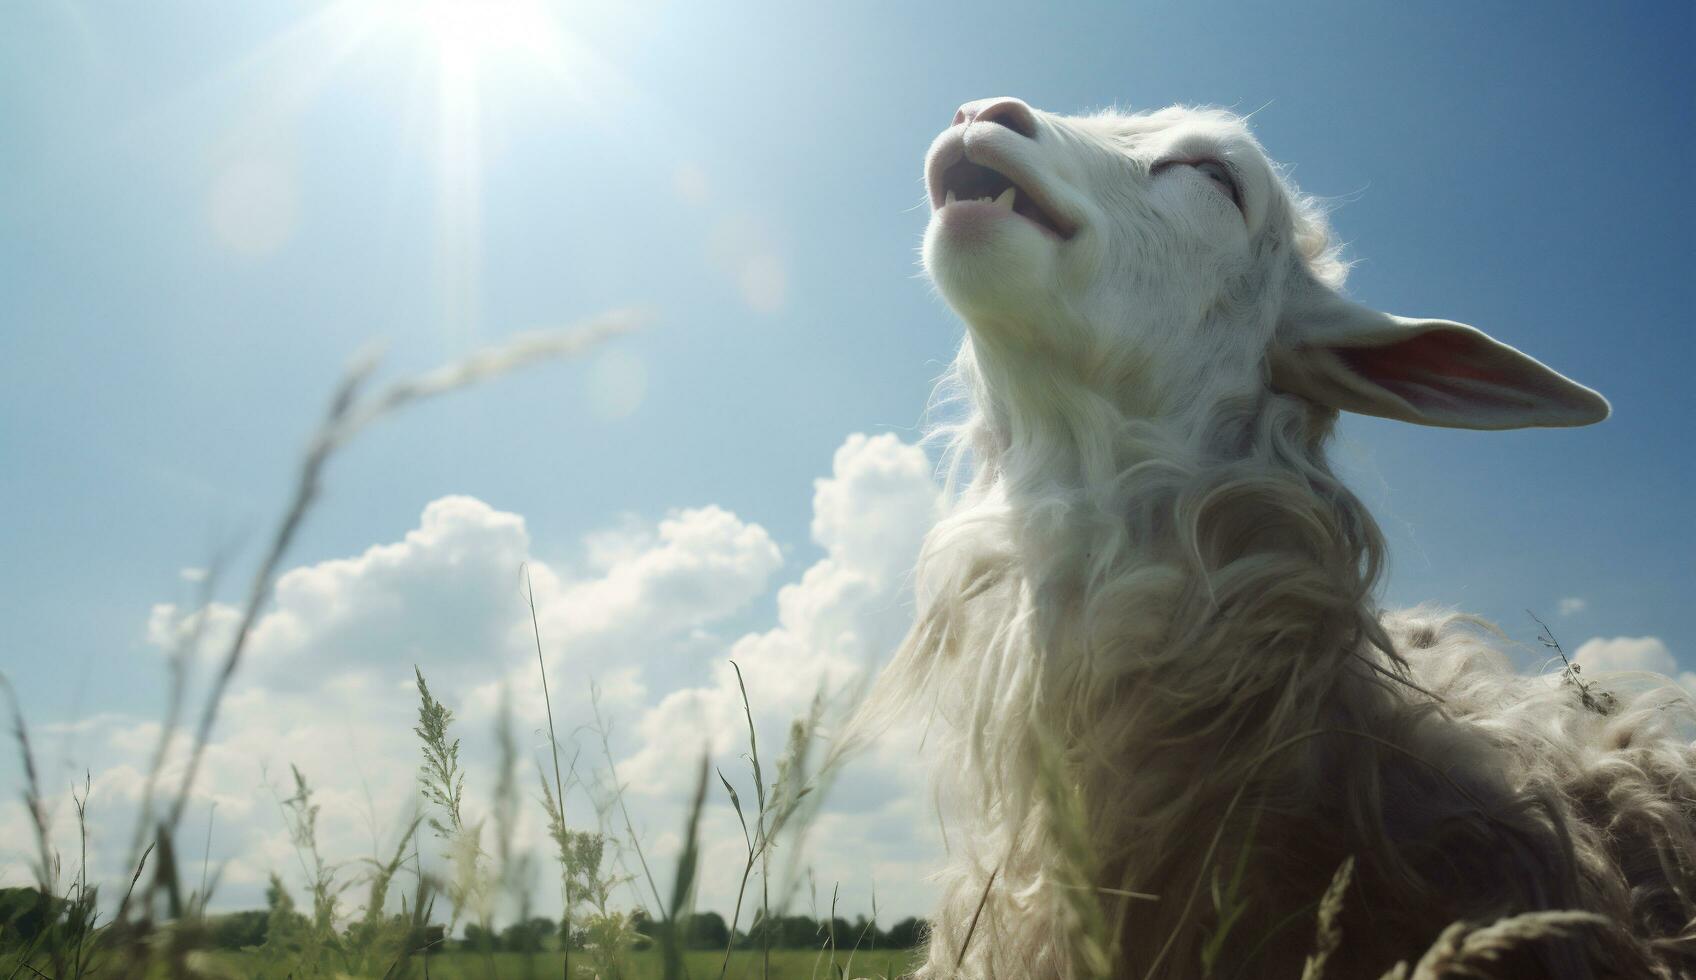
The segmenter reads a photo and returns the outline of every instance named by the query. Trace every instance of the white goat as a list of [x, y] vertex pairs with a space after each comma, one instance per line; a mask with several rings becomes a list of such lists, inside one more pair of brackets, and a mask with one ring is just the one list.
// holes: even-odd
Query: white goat
[[1593, 916], [1544, 917], [1522, 942], [1500, 929], [1448, 955], [1480, 976], [1681, 976], [1696, 968], [1696, 753], [1673, 732], [1690, 718], [1689, 703], [1667, 689], [1601, 694], [1514, 673], [1474, 619], [1425, 610], [1383, 615], [1372, 602], [1384, 548], [1374, 520], [1332, 473], [1324, 449], [1340, 409], [1435, 426], [1487, 429], [1593, 424], [1609, 414], [1603, 397], [1467, 325], [1375, 313], [1338, 294], [1345, 273], [1316, 204], [1294, 192], [1236, 115], [1208, 108], [1064, 118], [1010, 98], [966, 104], [932, 146], [925, 167], [934, 211], [923, 246], [926, 270], [969, 328], [949, 377], [967, 402], [963, 421], [943, 430], [958, 477], [954, 507], [928, 536], [917, 571], [918, 618], [861, 722], [937, 713], [927, 737], [956, 820], [924, 977], [1296, 977], [1315, 940], [1315, 906], [1346, 857], [1355, 859], [1327, 976], [1372, 977], [1421, 955], [1452, 921], [1482, 924], [1531, 910], [1583, 909]]

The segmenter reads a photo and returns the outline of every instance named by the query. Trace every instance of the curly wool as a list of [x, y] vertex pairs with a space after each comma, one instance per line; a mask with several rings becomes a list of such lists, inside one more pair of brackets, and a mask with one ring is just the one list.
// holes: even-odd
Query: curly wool
[[[1334, 474], [1325, 454], [1336, 410], [1267, 385], [1264, 349], [1252, 384], [1215, 384], [1191, 402], [1148, 414], [1105, 395], [1097, 378], [1005, 354], [974, 325], [944, 385], [964, 406], [963, 418], [936, 431], [948, 451], [956, 503], [927, 538], [915, 575], [918, 615], [861, 724], [929, 712], [950, 850], [923, 977], [1202, 976], [1298, 976], [1313, 944], [1313, 911], [1342, 861], [1356, 862], [1327, 976], [1373, 976], [1419, 959], [1449, 926], [1544, 910], [1581, 910], [1600, 916], [1593, 928], [1553, 930], [1471, 963], [1476, 976], [1677, 976], [1696, 967], [1696, 753], [1677, 729], [1692, 722], [1691, 702], [1666, 684], [1616, 690], [1606, 715], [1586, 706], [1573, 686], [1516, 674], [1484, 623], [1430, 608], [1385, 614], [1374, 602], [1385, 546], [1372, 516]], [[1317, 208], [1279, 178], [1263, 234], [1329, 287], [1344, 274]]]

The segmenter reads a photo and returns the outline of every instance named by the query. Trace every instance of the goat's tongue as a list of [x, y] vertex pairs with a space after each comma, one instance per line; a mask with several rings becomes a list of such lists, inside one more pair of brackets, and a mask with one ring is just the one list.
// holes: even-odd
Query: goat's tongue
[[987, 197], [994, 200], [1012, 184], [1006, 177], [991, 169], [963, 160], [951, 167], [943, 184], [959, 200], [975, 200]]
[[1036, 203], [1032, 196], [998, 171], [963, 159], [949, 168], [944, 183], [945, 190], [944, 204], [965, 201], [990, 200], [1003, 207], [1007, 206], [1011, 194], [1011, 210], [1059, 236], [1064, 237], [1056, 221]]

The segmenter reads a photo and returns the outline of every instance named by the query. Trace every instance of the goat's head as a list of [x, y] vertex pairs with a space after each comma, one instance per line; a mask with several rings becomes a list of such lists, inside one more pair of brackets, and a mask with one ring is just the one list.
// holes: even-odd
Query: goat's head
[[968, 102], [930, 148], [925, 170], [933, 212], [924, 245], [925, 266], [942, 293], [970, 325], [970, 346], [988, 392], [1018, 401], [1021, 378], [1080, 386], [1133, 418], [1179, 413], [1270, 387], [1334, 408], [1435, 425], [1475, 428], [1580, 425], [1605, 419], [1609, 407], [1601, 396], [1473, 328], [1449, 321], [1398, 318], [1351, 303], [1337, 292], [1346, 269], [1329, 247], [1323, 215], [1288, 185], [1238, 116], [1221, 110], [1174, 107], [1151, 113], [1068, 117], [1041, 112], [1014, 98]]

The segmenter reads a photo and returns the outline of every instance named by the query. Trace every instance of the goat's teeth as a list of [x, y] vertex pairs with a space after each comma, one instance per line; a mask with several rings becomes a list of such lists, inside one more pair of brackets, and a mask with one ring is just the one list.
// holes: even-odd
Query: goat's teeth
[[956, 193], [952, 190], [947, 190], [945, 197], [945, 206], [956, 203]]
[[1009, 186], [992, 202], [998, 207], [1004, 210], [1011, 211], [1014, 206], [1014, 202], [1016, 194], [1016, 190], [1014, 186]]

